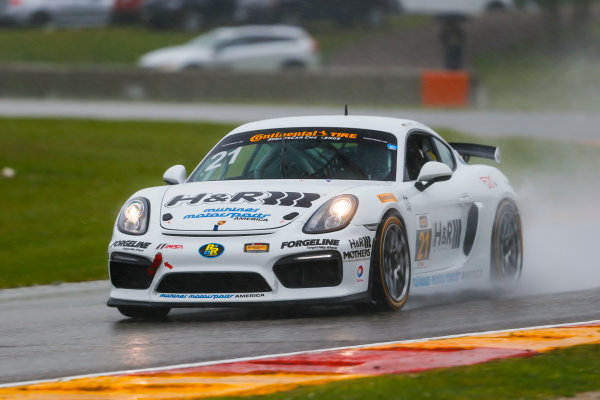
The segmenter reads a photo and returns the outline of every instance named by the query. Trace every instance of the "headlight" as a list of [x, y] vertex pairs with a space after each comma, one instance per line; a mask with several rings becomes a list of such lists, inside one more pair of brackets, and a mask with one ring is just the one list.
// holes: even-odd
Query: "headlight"
[[149, 213], [150, 212], [148, 199], [142, 198], [135, 198], [128, 201], [122, 209], [119, 216], [117, 225], [119, 230], [120, 231], [126, 234], [137, 235], [141, 235], [146, 233], [148, 227]]
[[321, 206], [306, 223], [303, 229], [303, 233], [325, 233], [340, 230], [346, 227], [352, 219], [356, 211], [358, 204], [358, 199], [352, 195], [340, 195], [331, 199]]

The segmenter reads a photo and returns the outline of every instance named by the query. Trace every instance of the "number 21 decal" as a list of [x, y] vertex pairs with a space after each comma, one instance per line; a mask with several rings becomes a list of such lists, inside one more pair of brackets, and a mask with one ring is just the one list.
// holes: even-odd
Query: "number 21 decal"
[[431, 234], [431, 229], [427, 229], [423, 230], [417, 230], [417, 242], [416, 249], [417, 247], [416, 261], [427, 260], [429, 256], [431, 245], [431, 240], [430, 242]]
[[221, 167], [221, 162], [226, 156], [230, 156], [229, 165], [234, 163], [242, 148], [243, 147], [239, 147], [229, 152], [224, 151], [217, 153], [209, 159], [214, 161], [204, 170], [207, 171]]

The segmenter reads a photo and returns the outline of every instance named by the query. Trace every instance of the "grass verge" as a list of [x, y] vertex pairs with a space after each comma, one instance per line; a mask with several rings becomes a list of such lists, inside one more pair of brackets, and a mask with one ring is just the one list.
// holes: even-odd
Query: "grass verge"
[[501, 360], [472, 366], [443, 369], [416, 374], [388, 375], [302, 388], [287, 392], [277, 393], [272, 395], [243, 397], [248, 400], [340, 399], [350, 400], [379, 399], [441, 399], [445, 400], [466, 399], [492, 399], [496, 400], [533, 399], [548, 399], [574, 395], [581, 392], [600, 390], [600, 344], [571, 347], [531, 357]]
[[528, 110], [564, 110], [594, 111], [598, 109], [598, 93], [600, 89], [600, 72], [597, 68], [599, 57], [585, 52], [571, 52], [559, 53], [530, 48], [513, 50], [478, 58], [474, 64], [478, 75], [486, 89], [488, 102], [487, 107], [495, 109]]
[[[195, 123], [149, 122], [121, 122], [77, 120], [31, 119], [0, 119], [0, 168], [8, 166], [17, 170], [17, 176], [12, 179], [0, 178], [0, 244], [0, 259], [4, 260], [0, 279], [0, 288], [65, 281], [81, 281], [107, 278], [106, 255], [114, 220], [123, 202], [135, 191], [148, 186], [162, 185], [162, 173], [171, 165], [184, 164], [190, 171], [206, 153], [233, 126]], [[443, 129], [441, 133], [449, 140], [485, 142], [501, 145], [504, 159], [501, 169], [513, 180], [536, 171], [553, 171], [567, 175], [575, 168], [582, 165], [594, 175], [600, 168], [600, 161], [596, 158], [597, 148], [580, 145], [531, 139], [482, 140]]]
[[[129, 27], [114, 27], [87, 29], [62, 29], [49, 31], [34, 29], [0, 29], [0, 43], [3, 50], [0, 54], [0, 63], [44, 63], [92, 65], [108, 65], [113, 64], [134, 65], [138, 58], [145, 53], [158, 48], [182, 44], [201, 34], [164, 30], [152, 30], [141, 27], [133, 26]], [[378, 29], [367, 29], [363, 27], [344, 29], [323, 21], [317, 21], [309, 25], [307, 30], [313, 34], [319, 43], [321, 52], [324, 58], [333, 51], [348, 44], [369, 36], [379, 34], [382, 30], [397, 29], [423, 23], [425, 19], [412, 16], [393, 17], [388, 24]]]

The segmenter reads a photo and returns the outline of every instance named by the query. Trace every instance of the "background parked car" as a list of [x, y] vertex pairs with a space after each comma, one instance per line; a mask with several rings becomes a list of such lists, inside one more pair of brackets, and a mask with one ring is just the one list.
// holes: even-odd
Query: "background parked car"
[[0, 0], [0, 21], [4, 24], [28, 26], [75, 26], [79, 27], [88, 26], [102, 26], [108, 23], [113, 6], [114, 0]]
[[142, 20], [147, 26], [155, 28], [177, 28], [191, 32], [199, 31], [208, 25], [229, 24], [233, 22], [236, 5], [236, 0], [146, 0], [142, 8], [141, 13]]
[[313, 19], [323, 19], [335, 21], [342, 26], [353, 26], [359, 23], [372, 27], [382, 26], [388, 16], [395, 14], [399, 11], [397, 0], [274, 0], [240, 0], [236, 16], [241, 22], [275, 22], [291, 24], [302, 24]]
[[137, 65], [143, 68], [151, 68], [172, 71], [201, 68], [223, 68], [237, 70], [270, 71], [295, 68], [316, 68], [318, 61], [317, 42], [302, 29], [297, 27], [272, 25], [270, 26], [247, 26], [215, 29], [183, 45], [155, 50], [141, 57]]
[[480, 15], [489, 12], [507, 10], [514, 8], [513, 0], [397, 0], [400, 8], [404, 14], [421, 14], [430, 15], [449, 14], [473, 16], [474, 15]]
[[146, 0], [115, 0], [114, 5], [112, 19], [116, 22], [131, 22], [139, 20], [139, 14], [143, 5]]

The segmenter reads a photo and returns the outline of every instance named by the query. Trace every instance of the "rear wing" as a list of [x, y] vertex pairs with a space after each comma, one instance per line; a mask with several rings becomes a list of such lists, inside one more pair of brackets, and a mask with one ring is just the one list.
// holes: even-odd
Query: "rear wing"
[[499, 147], [483, 145], [467, 143], [449, 143], [451, 147], [459, 153], [463, 158], [465, 162], [469, 162], [471, 157], [477, 157], [489, 159], [496, 161], [499, 164], [501, 160]]

